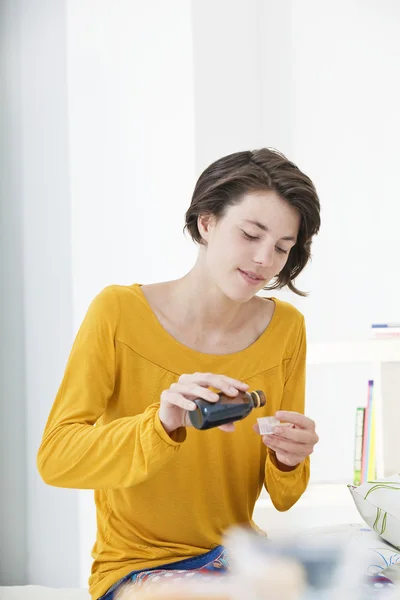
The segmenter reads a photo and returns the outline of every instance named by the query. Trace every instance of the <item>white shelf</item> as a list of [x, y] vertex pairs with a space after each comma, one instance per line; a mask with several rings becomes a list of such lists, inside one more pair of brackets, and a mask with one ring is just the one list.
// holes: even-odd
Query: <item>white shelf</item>
[[364, 363], [370, 364], [370, 377], [374, 382], [374, 395], [376, 426], [376, 456], [377, 474], [379, 478], [389, 476], [398, 469], [396, 459], [398, 455], [399, 439], [397, 425], [400, 421], [400, 404], [398, 400], [398, 391], [400, 387], [400, 339], [372, 339], [361, 341], [355, 341], [324, 343], [309, 343], [307, 355], [307, 366]]
[[[310, 482], [306, 490], [298, 502], [300, 506], [314, 506], [319, 505], [336, 507], [342, 505], [347, 506], [355, 504], [346, 483], [316, 483]], [[268, 494], [263, 492], [257, 502], [257, 508], [268, 508], [273, 506], [270, 498]]]
[[263, 530], [267, 532], [268, 536], [272, 539], [281, 535], [291, 535], [296, 532], [319, 528], [329, 531], [333, 528], [339, 527], [343, 528], [344, 524], [355, 523], [361, 523], [362, 519], [357, 509], [346, 483], [340, 484], [324, 484], [310, 483], [307, 489], [299, 500], [289, 511], [279, 512], [275, 509], [268, 495], [263, 493], [255, 506], [253, 517], [256, 524]]
[[361, 363], [370, 362], [374, 363], [395, 362], [400, 362], [400, 340], [396, 339], [384, 340], [373, 340], [360, 341], [356, 342], [351, 341], [345, 342], [321, 343], [309, 343], [307, 353], [307, 364], [312, 365], [332, 364], [341, 363]]

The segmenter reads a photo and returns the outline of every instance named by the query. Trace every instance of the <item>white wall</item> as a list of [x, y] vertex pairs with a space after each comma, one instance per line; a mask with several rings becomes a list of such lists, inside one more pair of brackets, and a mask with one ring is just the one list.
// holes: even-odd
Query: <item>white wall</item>
[[4, 376], [1, 398], [2, 412], [1, 426], [2, 461], [5, 465], [4, 484], [2, 474], [1, 551], [0, 559], [4, 583], [28, 582], [58, 586], [77, 585], [79, 581], [79, 553], [78, 492], [52, 488], [43, 484], [36, 470], [36, 454], [50, 407], [58, 386], [73, 337], [69, 189], [67, 142], [67, 118], [65, 20], [64, 2], [60, 0], [12, 0], [1, 5], [8, 17], [2, 22], [3, 59], [7, 57], [8, 73], [4, 80], [4, 100], [1, 107], [2, 122], [6, 125], [4, 131], [2, 161], [5, 177], [2, 198], [1, 236], [5, 259], [2, 271], [2, 297], [5, 301], [4, 312], [5, 337], [2, 341]]
[[23, 314], [23, 258], [21, 214], [22, 210], [20, 199], [21, 182], [15, 175], [21, 149], [21, 139], [19, 107], [20, 89], [19, 70], [20, 58], [20, 38], [18, 32], [19, 11], [15, 2], [10, 1], [0, 3], [0, 79], [2, 83], [0, 93], [0, 304], [0, 489], [0, 584], [23, 584], [26, 580], [27, 541], [26, 530], [27, 521], [26, 514], [26, 447], [24, 434], [26, 423], [24, 391], [25, 391]]
[[400, 46], [400, 4], [394, 0], [378, 3], [372, 0], [340, 0], [334, 3], [322, 3], [317, 0], [294, 0], [293, 5], [292, 24], [293, 78], [293, 156], [313, 175], [321, 195], [323, 226], [315, 247], [313, 264], [308, 273], [308, 284], [314, 293], [301, 305], [307, 317], [310, 339], [314, 341], [339, 340], [365, 337], [371, 321], [389, 321], [399, 319], [400, 281], [398, 277], [398, 224], [400, 216], [400, 204], [396, 199], [399, 180], [400, 91], [399, 70]]
[[262, 63], [261, 40], [257, 30], [261, 4], [260, 0], [250, 0], [245, 3], [240, 0], [205, 0], [201, 1], [192, 1], [193, 13], [193, 45], [196, 137], [195, 141], [196, 155], [196, 170], [198, 174], [213, 161], [229, 153], [253, 147], [259, 147], [262, 143], [262, 124], [263, 120], [262, 99]]
[[66, 585], [79, 579], [79, 557], [76, 552], [78, 533], [78, 496], [76, 491], [52, 488], [43, 484], [36, 470], [36, 454], [51, 404], [58, 387], [73, 334], [72, 323], [71, 258], [67, 120], [66, 44], [65, 33], [66, 19], [64, 2], [51, 0], [24, 0], [21, 4], [21, 72], [22, 92], [21, 121], [23, 140], [20, 170], [23, 185], [24, 289], [26, 392], [28, 499], [28, 581], [51, 585]]
[[[369, 0], [340, 0], [334, 4], [313, 0], [294, 0], [292, 17], [293, 139], [293, 157], [315, 180], [322, 200], [322, 230], [315, 243], [313, 262], [301, 282], [311, 293], [309, 298], [298, 302], [306, 317], [310, 341], [330, 341], [367, 338], [370, 322], [399, 320], [400, 286], [398, 260], [398, 225], [400, 218], [400, 204], [397, 199], [399, 178], [400, 100], [399, 62], [400, 56], [400, 3], [393, 1], [379, 3]], [[313, 459], [313, 477], [318, 480], [352, 478], [355, 407], [366, 405], [367, 381], [372, 375], [370, 364], [338, 367], [312, 367], [309, 371], [308, 411], [318, 422], [321, 442]]]
[[290, 154], [292, 143], [291, 119], [293, 110], [291, 98], [292, 94], [291, 67], [291, 1], [281, 2], [274, 0], [220, 0], [216, 3], [212, 0], [192, 0], [193, 28], [196, 146], [196, 169], [197, 175], [214, 160], [232, 152], [269, 145]]
[[194, 180], [194, 111], [191, 21], [190, 4], [183, 0], [142, 2], [120, 1], [116, 3], [94, 0], [69, 0], [68, 5], [68, 83], [72, 229], [72, 246], [75, 329], [80, 322], [89, 302], [100, 289], [111, 282], [125, 283], [154, 281], [160, 278], [176, 277], [191, 265], [195, 249], [181, 235], [184, 213]]

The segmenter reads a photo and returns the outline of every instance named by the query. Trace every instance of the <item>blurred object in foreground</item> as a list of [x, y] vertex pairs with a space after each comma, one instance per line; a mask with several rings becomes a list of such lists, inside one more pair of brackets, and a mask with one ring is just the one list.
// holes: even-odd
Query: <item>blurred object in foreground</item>
[[231, 571], [224, 575], [199, 576], [195, 574], [189, 576], [162, 578], [158, 581], [141, 587], [128, 585], [117, 594], [114, 600], [363, 600], [386, 598], [400, 598], [399, 588], [394, 586], [371, 587], [366, 584], [366, 557], [361, 547], [357, 550], [352, 546], [339, 543], [333, 539], [325, 539], [320, 536], [291, 536], [271, 541], [247, 529], [235, 528], [230, 531], [225, 539], [225, 544], [231, 559]]

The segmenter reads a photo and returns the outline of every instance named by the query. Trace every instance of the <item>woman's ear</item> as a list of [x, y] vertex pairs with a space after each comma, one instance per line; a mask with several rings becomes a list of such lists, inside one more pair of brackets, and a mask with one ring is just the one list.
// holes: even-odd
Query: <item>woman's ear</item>
[[198, 230], [204, 242], [208, 242], [210, 230], [213, 224], [215, 219], [212, 214], [203, 214], [198, 216], [197, 227], [198, 225]]

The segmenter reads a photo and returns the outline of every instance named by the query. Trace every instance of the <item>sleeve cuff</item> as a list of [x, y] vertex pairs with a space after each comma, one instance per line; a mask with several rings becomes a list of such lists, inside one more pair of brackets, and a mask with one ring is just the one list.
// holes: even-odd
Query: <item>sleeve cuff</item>
[[186, 440], [187, 432], [185, 427], [181, 427], [174, 431], [169, 435], [165, 430], [160, 420], [158, 410], [157, 410], [155, 414], [155, 418], [154, 422], [155, 430], [161, 439], [168, 445], [177, 447]]
[[306, 461], [304, 460], [290, 470], [284, 471], [279, 468], [275, 453], [272, 450], [268, 449], [268, 459], [269, 467], [275, 474], [279, 476], [280, 479], [285, 479], [285, 478], [289, 479], [300, 474], [303, 470]]

